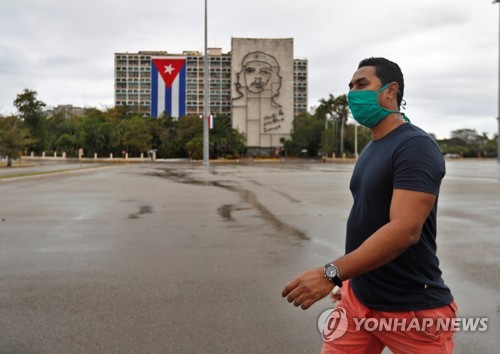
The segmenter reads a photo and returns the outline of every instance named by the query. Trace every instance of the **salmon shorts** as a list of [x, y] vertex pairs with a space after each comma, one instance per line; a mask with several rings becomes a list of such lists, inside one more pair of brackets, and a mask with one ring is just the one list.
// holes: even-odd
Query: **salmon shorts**
[[324, 342], [322, 349], [322, 354], [338, 354], [342, 353], [357, 354], [379, 354], [386, 347], [396, 354], [430, 354], [452, 353], [454, 346], [453, 338], [454, 330], [438, 323], [448, 323], [456, 318], [457, 308], [455, 302], [439, 308], [426, 310], [399, 312], [391, 312], [372, 310], [361, 303], [354, 294], [349, 281], [345, 281], [341, 290], [342, 298], [335, 311], [341, 313], [346, 323], [342, 329], [341, 335], [333, 339], [323, 336]]

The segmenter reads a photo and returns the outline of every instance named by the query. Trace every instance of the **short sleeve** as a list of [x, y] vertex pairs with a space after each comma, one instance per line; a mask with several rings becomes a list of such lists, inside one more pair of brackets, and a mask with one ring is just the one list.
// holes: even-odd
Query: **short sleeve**
[[432, 138], [427, 136], [416, 136], [402, 143], [395, 152], [393, 159], [393, 188], [425, 192], [438, 195], [441, 183], [445, 173], [445, 163], [440, 149]]

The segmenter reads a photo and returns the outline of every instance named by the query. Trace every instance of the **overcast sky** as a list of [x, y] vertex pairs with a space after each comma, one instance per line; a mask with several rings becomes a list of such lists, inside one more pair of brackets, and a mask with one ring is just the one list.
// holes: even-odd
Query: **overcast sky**
[[[475, 129], [492, 137], [497, 131], [499, 8], [489, 0], [269, 0], [237, 1], [233, 0], [209, 0], [208, 47], [221, 47], [225, 53], [230, 50], [231, 37], [278, 38], [294, 38], [294, 57], [309, 59], [309, 106], [315, 106], [320, 98], [347, 93], [348, 83], [360, 60], [370, 56], [383, 56], [400, 64], [405, 77], [406, 113], [414, 123], [441, 138], [449, 136], [450, 131], [463, 128]], [[204, 51], [204, 0], [120, 0], [0, 0], [0, 114], [16, 113], [12, 102], [24, 88], [38, 91], [38, 98], [50, 106], [65, 104], [105, 108], [113, 105], [114, 53], [144, 50], [164, 50], [174, 53], [190, 50]]]

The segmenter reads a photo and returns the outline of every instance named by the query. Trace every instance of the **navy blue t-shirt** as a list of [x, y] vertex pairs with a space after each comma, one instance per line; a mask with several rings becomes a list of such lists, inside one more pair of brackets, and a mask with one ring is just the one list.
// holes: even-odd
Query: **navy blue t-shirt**
[[[390, 209], [393, 189], [402, 189], [430, 193], [438, 196], [441, 182], [445, 174], [445, 163], [441, 152], [435, 141], [424, 131], [409, 122], [398, 127], [380, 139], [369, 143], [361, 154], [355, 166], [351, 180], [350, 187], [354, 200], [347, 224], [346, 253], [351, 252], [359, 247], [370, 236], [390, 221]], [[351, 279], [351, 285], [356, 296], [363, 304], [372, 309], [384, 311], [409, 311], [436, 308], [450, 304], [453, 300], [450, 290], [443, 282], [436, 252], [436, 220], [437, 200], [424, 224], [419, 242], [406, 250], [391, 262], [377, 269]]]

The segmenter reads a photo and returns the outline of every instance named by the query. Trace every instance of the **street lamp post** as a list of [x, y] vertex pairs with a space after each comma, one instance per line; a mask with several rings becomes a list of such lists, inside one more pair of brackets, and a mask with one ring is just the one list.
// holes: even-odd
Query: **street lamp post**
[[344, 154], [344, 115], [345, 117], [344, 111], [345, 107], [343, 104], [339, 104], [338, 106], [340, 118], [341, 128], [340, 135], [341, 133], [340, 142], [340, 154], [343, 158]]
[[204, 101], [203, 124], [203, 165], [209, 165], [209, 135], [208, 130], [209, 108], [209, 89], [208, 83], [209, 77], [208, 73], [209, 69], [208, 57], [207, 40], [207, 0], [205, 0], [205, 29], [204, 52]]
[[[498, 113], [497, 118], [498, 124], [497, 145], [497, 162], [500, 163], [500, 4], [499, 7], [499, 66], [498, 73], [499, 77], [498, 92], [498, 97], [497, 101], [498, 105]], [[494, 0], [492, 4], [499, 3], [500, 3], [500, 0]]]
[[325, 116], [325, 127], [323, 139], [324, 139], [323, 150], [323, 155], [325, 158], [328, 154], [328, 132], [328, 124], [329, 116], [331, 116], [331, 114], [330, 113], [326, 113]]
[[338, 130], [339, 132], [338, 126], [339, 118], [341, 117], [337, 117], [334, 122], [336, 123], [334, 125], [332, 121], [332, 129], [334, 129], [333, 140], [333, 149], [335, 154], [335, 158], [337, 156], [339, 152], [338, 147]]
[[[498, 34], [499, 32], [498, 45], [499, 50], [498, 57], [498, 114], [497, 118], [498, 124], [497, 147], [497, 162], [500, 163], [500, 4], [498, 7], [499, 11], [499, 15]], [[500, 0], [494, 0], [493, 3], [500, 3]]]

